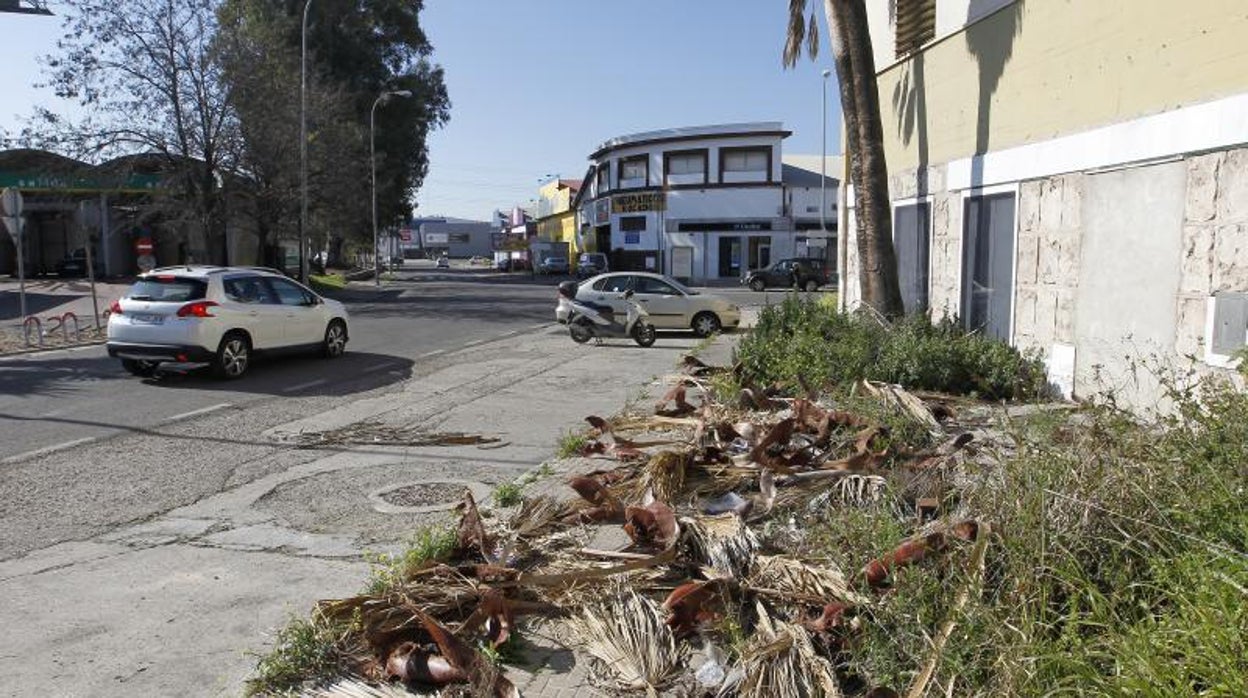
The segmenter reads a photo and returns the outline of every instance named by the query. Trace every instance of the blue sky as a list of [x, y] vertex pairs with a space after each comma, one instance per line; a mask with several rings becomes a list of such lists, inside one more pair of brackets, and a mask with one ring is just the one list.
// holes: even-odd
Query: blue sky
[[[523, 205], [535, 197], [539, 180], [549, 173], [580, 180], [587, 167], [587, 156], [598, 144], [614, 136], [663, 128], [749, 121], [781, 121], [793, 134], [783, 143], [786, 154], [820, 153], [821, 70], [832, 65], [825, 38], [817, 63], [804, 59], [794, 70], [784, 70], [780, 61], [789, 4], [784, 0], [633, 0], [624, 3], [595, 0], [426, 0], [422, 21], [434, 48], [434, 61], [443, 66], [452, 103], [450, 123], [430, 138], [430, 173], [417, 197], [417, 216], [438, 214], [484, 219], [495, 209]], [[0, 14], [0, 126], [14, 132], [35, 104], [54, 105], [52, 97], [29, 86], [40, 77], [37, 57], [53, 49], [60, 30], [60, 19]], [[839, 104], [834, 77], [828, 83], [828, 153], [839, 152]]]

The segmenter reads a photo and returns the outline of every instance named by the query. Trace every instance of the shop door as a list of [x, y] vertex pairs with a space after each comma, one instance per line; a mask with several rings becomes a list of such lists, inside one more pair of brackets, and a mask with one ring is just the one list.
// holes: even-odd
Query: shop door
[[719, 255], [718, 276], [722, 278], [733, 278], [741, 275], [741, 237], [731, 237], [727, 236], [719, 238]]
[[770, 259], [771, 241], [770, 237], [751, 237], [749, 240], [749, 258], [748, 263], [751, 270], [761, 269], [770, 265]]

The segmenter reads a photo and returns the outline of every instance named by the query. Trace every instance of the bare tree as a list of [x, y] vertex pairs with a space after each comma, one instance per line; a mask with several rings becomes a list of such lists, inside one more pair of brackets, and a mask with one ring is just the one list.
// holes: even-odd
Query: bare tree
[[233, 168], [231, 140], [236, 137], [236, 123], [223, 86], [220, 69], [211, 52], [216, 26], [214, 0], [132, 0], [122, 3], [98, 0], [63, 0], [64, 33], [54, 54], [45, 57], [47, 84], [60, 97], [78, 101], [86, 116], [72, 121], [43, 109], [23, 133], [25, 143], [95, 162], [120, 155], [149, 154], [157, 158], [166, 182], [173, 184], [163, 210], [165, 220], [199, 225], [209, 245], [219, 244], [228, 259], [221, 209], [223, 176]]
[[[887, 170], [872, 45], [865, 0], [824, 0], [823, 4], [838, 81], [847, 141], [851, 180], [854, 188], [859, 281], [863, 302], [888, 317], [898, 317], [904, 313], [898, 275], [896, 252], [893, 246]], [[790, 0], [788, 33], [782, 60], [786, 67], [793, 67], [805, 51], [812, 59], [817, 57], [819, 43], [818, 22], [813, 12], [806, 18], [807, 0]]]

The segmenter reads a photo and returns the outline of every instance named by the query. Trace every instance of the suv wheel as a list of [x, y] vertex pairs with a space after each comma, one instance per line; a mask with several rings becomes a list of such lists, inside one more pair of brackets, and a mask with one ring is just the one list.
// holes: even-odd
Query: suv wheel
[[236, 379], [242, 377], [246, 372], [250, 363], [250, 343], [246, 336], [240, 332], [233, 332], [226, 335], [221, 341], [212, 364], [213, 372], [217, 377], [227, 379]]
[[121, 363], [124, 369], [131, 374], [140, 377], [150, 377], [154, 375], [158, 367], [158, 362], [152, 361], [129, 359], [122, 359]]
[[813, 279], [809, 279], [805, 282], [803, 287], [805, 291], [810, 292], [818, 291], [819, 285], [817, 281]]
[[343, 355], [347, 341], [347, 334], [345, 324], [340, 320], [335, 319], [331, 321], [326, 330], [323, 346], [323, 353], [326, 358], [337, 358]]
[[760, 278], [756, 277], [750, 281], [748, 285], [750, 289], [756, 292], [761, 292], [765, 290], [765, 285], [764, 281]]
[[694, 333], [700, 337], [707, 337], [715, 333], [720, 331], [722, 326], [718, 316], [711, 312], [703, 312], [698, 314], [693, 318], [692, 327]]

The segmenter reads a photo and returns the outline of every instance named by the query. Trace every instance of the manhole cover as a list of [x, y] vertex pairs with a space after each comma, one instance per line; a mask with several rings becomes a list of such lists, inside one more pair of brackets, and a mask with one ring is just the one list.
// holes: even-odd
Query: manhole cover
[[432, 482], [406, 485], [380, 494], [382, 500], [393, 505], [403, 507], [421, 507], [438, 504], [455, 503], [462, 497], [465, 486], [458, 483]]
[[374, 509], [383, 513], [423, 513], [450, 510], [462, 500], [464, 490], [468, 489], [479, 502], [490, 495], [490, 488], [482, 483], [470, 481], [454, 480], [430, 480], [395, 484], [370, 493], [369, 498]]

